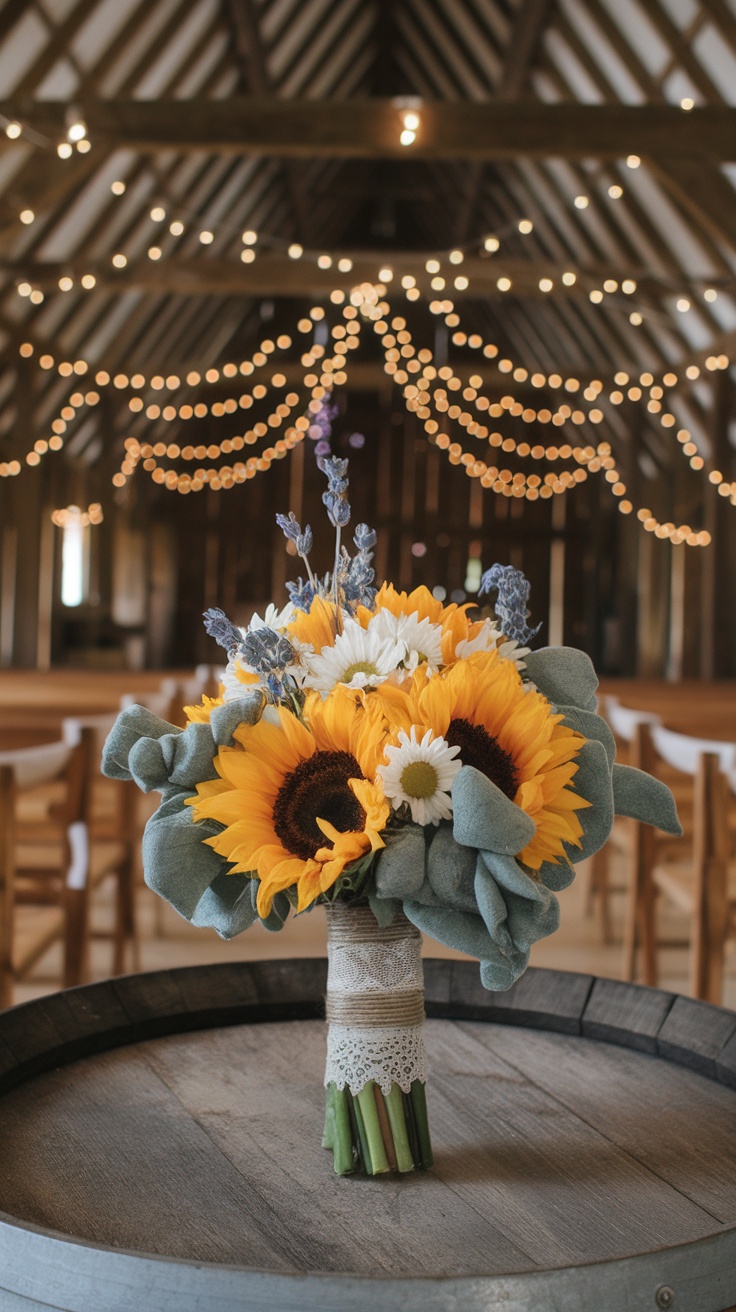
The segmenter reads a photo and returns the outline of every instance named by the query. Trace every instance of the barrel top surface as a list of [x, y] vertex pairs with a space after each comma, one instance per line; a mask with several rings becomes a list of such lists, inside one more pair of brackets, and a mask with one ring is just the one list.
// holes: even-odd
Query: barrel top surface
[[[119, 1252], [287, 1275], [326, 1273], [378, 1279], [500, 1277], [634, 1259], [736, 1235], [736, 1094], [731, 1071], [736, 1015], [660, 992], [557, 972], [533, 971], [506, 995], [484, 995], [467, 963], [427, 962], [428, 1103], [436, 1166], [426, 1174], [375, 1179], [336, 1177], [320, 1143], [323, 1112], [324, 1024], [317, 1018], [325, 964], [313, 961], [200, 968], [125, 979], [62, 994], [0, 1014], [0, 1209], [7, 1227]], [[736, 1301], [736, 1265], [728, 1298], [714, 1308]]]

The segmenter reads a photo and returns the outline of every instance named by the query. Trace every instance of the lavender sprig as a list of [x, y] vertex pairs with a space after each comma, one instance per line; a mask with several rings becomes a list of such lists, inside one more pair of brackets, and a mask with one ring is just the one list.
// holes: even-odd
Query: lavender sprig
[[313, 536], [311, 526], [307, 524], [303, 532], [293, 512], [291, 510], [287, 516], [276, 514], [276, 522], [288, 539], [294, 543], [297, 553], [303, 560], [307, 569], [310, 585], [317, 587], [308, 557], [313, 545]]
[[268, 675], [274, 672], [283, 672], [295, 659], [294, 649], [289, 639], [265, 625], [247, 633], [243, 641], [242, 647], [245, 658], [249, 666], [258, 673]]
[[510, 566], [504, 566], [497, 563], [482, 575], [478, 596], [495, 589], [499, 590], [494, 609], [500, 620], [504, 635], [525, 646], [541, 627], [541, 623], [532, 629], [527, 625], [528, 603], [531, 586], [523, 573]]
[[230, 621], [224, 612], [218, 608], [209, 608], [203, 615], [206, 632], [231, 656], [240, 650], [243, 644], [243, 636], [241, 630]]
[[351, 559], [344, 551], [341, 570], [340, 585], [346, 607], [352, 614], [359, 605], [372, 608], [377, 590], [373, 586], [375, 574], [371, 564], [373, 557], [372, 549], [376, 542], [376, 532], [362, 522], [356, 526], [353, 540], [358, 550], [356, 556]]

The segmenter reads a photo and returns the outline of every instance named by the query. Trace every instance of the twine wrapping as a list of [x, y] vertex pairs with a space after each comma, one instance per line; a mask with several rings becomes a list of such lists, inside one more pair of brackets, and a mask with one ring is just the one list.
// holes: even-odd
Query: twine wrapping
[[372, 1078], [387, 1093], [395, 1082], [407, 1093], [415, 1079], [426, 1081], [426, 1062], [423, 1039], [424, 999], [420, 933], [400, 912], [387, 928], [379, 926], [370, 909], [335, 905], [327, 909], [329, 965], [326, 1004], [328, 1031], [326, 1085], [334, 1081], [339, 1089], [348, 1085], [355, 1094]]

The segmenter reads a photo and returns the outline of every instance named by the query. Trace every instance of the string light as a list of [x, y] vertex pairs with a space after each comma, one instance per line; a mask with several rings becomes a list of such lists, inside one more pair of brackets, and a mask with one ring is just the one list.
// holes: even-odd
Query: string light
[[[431, 350], [417, 351], [400, 315], [387, 322], [391, 307], [383, 300], [389, 276], [379, 284], [363, 283], [351, 291], [348, 305], [338, 288], [329, 297], [334, 304], [342, 303], [345, 325], [334, 326], [332, 356], [315, 342], [303, 355], [304, 385], [311, 391], [310, 405], [318, 405], [347, 379], [346, 354], [358, 344], [360, 316], [370, 318], [383, 339], [385, 370], [404, 391], [405, 404], [424, 422], [428, 438], [466, 471], [499, 495], [539, 499], [563, 493], [602, 469], [623, 514], [633, 509], [607, 443], [583, 446], [565, 442], [545, 444], [507, 436], [481, 421], [506, 415], [527, 425], [579, 426], [603, 422], [604, 414], [596, 402], [605, 389], [602, 379], [583, 385], [576, 378], [530, 371], [506, 357], [477, 333], [453, 332], [452, 344], [480, 351], [499, 371], [533, 387], [563, 388], [570, 394], [580, 393], [580, 402], [534, 407], [508, 392], [495, 401], [483, 393], [481, 375], [472, 375], [465, 383], [448, 364], [437, 369]], [[139, 464], [167, 488], [188, 480], [188, 490], [233, 486], [281, 458], [304, 434], [299, 420], [270, 448], [237, 471], [235, 465], [197, 470], [190, 476], [159, 465], [161, 454], [191, 462], [226, 457], [283, 425], [300, 399], [297, 391], [288, 393], [265, 420], [221, 443], [142, 443], [136, 438], [127, 439], [126, 456], [115, 484], [121, 487]], [[275, 372], [267, 384], [254, 381], [249, 392], [209, 404], [162, 405], [135, 395], [127, 402], [132, 414], [144, 414], [152, 422], [168, 422], [231, 414], [265, 398], [269, 388], [286, 388], [286, 376]], [[669, 369], [658, 383], [650, 372], [641, 373], [639, 384], [619, 369], [607, 400], [620, 405], [627, 385], [629, 400], [643, 402], [665, 429], [674, 426], [676, 419], [662, 404], [665, 389], [677, 384], [679, 375]], [[568, 462], [565, 467], [541, 476], [506, 469], [479, 459], [441, 430], [448, 419], [491, 447], [533, 461]], [[275, 349], [288, 349], [292, 340], [284, 334], [273, 342], [266, 338], [252, 359], [186, 375], [186, 385], [193, 387], [251, 374], [267, 365]], [[62, 449], [68, 425], [84, 406], [98, 403], [99, 391], [74, 392], [51, 425], [51, 437], [39, 439], [25, 458], [28, 465], [38, 464], [45, 452]], [[95, 376], [97, 386], [176, 391], [183, 385], [179, 376], [114, 375], [100, 369]], [[686, 525], [663, 524], [648, 513], [641, 523], [674, 544], [704, 545], [704, 537]], [[679, 430], [678, 439], [694, 470], [705, 467], [688, 430]], [[709, 471], [709, 482], [736, 505], [736, 489], [718, 469]], [[90, 368], [86, 360], [60, 361], [56, 367], [60, 377], [82, 376]], [[311, 332], [314, 324], [325, 317], [324, 307], [316, 304], [298, 328]], [[460, 324], [451, 301], [437, 301], [429, 307]], [[706, 358], [706, 371], [729, 368], [729, 358], [724, 354]], [[418, 290], [413, 274], [402, 277], [405, 293]], [[684, 376], [691, 382], [702, 375], [699, 366], [687, 366]], [[12, 476], [20, 462], [5, 462], [0, 476]], [[45, 354], [38, 359], [40, 368], [54, 368], [54, 358]], [[603, 284], [607, 293], [619, 289], [616, 279]], [[20, 354], [33, 354], [32, 345], [25, 343]]]
[[65, 508], [57, 509], [51, 512], [52, 522], [58, 527], [63, 528], [72, 522], [77, 522], [82, 528], [91, 525], [99, 525], [105, 519], [101, 503], [94, 502], [89, 505], [86, 511], [75, 505], [70, 505]]

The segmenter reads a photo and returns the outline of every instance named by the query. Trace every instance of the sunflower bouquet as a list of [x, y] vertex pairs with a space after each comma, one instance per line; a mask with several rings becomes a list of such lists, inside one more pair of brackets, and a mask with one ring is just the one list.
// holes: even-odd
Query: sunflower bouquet
[[479, 959], [483, 985], [507, 990], [527, 966], [531, 945], [559, 926], [558, 892], [574, 878], [574, 863], [592, 855], [607, 839], [615, 812], [680, 832], [669, 790], [647, 775], [616, 763], [613, 735], [596, 712], [596, 675], [587, 655], [570, 648], [529, 649], [528, 583], [520, 571], [496, 564], [482, 577], [481, 594], [496, 591], [495, 618], [473, 618], [473, 605], [446, 605], [425, 587], [402, 593], [388, 582], [376, 590], [372, 562], [375, 533], [362, 523], [354, 530], [352, 555], [342, 540], [350, 519], [346, 459], [323, 458], [327, 484], [323, 499], [336, 536], [334, 564], [323, 578], [309, 564], [314, 535], [290, 514], [277, 520], [304, 564], [305, 577], [288, 585], [289, 602], [240, 628], [217, 609], [205, 613], [206, 629], [229, 655], [218, 697], [186, 709], [188, 724], [182, 731], [135, 705], [122, 712], [106, 744], [102, 767], [108, 775], [162, 792], [161, 804], [146, 826], [142, 848], [146, 882], [189, 920], [231, 938], [258, 920], [269, 930], [280, 930], [289, 915], [325, 907], [328, 927], [326, 1111], [323, 1141], [338, 1173], [404, 1171], [432, 1164], [427, 1109], [421, 933]]

